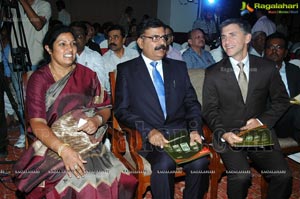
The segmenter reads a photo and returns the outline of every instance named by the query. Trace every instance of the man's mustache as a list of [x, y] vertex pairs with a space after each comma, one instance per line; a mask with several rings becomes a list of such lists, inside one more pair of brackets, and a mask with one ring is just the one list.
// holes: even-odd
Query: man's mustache
[[109, 47], [116, 46], [118, 46], [114, 43], [110, 43], [109, 46]]
[[166, 50], [166, 46], [162, 44], [162, 45], [155, 47], [154, 51], [155, 50], [162, 50], [160, 49], [165, 50]]

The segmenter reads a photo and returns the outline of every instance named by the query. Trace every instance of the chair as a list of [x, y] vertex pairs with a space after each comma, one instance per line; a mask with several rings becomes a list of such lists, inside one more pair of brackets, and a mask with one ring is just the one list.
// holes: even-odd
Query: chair
[[[129, 171], [131, 171], [138, 181], [138, 186], [136, 192], [136, 199], [142, 199], [144, 194], [146, 193], [148, 187], [150, 187], [150, 183], [151, 167], [147, 160], [137, 153], [142, 149], [142, 139], [140, 133], [136, 130], [131, 129], [119, 123], [118, 122], [114, 115], [113, 111], [111, 117], [112, 121], [112, 125], [109, 127], [108, 131], [112, 138], [112, 151], [117, 158], [124, 164]], [[115, 82], [116, 72], [110, 72], [109, 74], [111, 90], [111, 101], [113, 106], [115, 100]], [[185, 175], [181, 168], [179, 166], [176, 171], [175, 177], [181, 177]]]
[[32, 140], [28, 137], [28, 133], [27, 130], [30, 125], [29, 126], [28, 114], [26, 106], [26, 94], [27, 84], [29, 79], [33, 72], [34, 71], [29, 71], [22, 74], [22, 89], [23, 95], [24, 109], [24, 113], [25, 121], [24, 119], [25, 127], [25, 148], [27, 149], [32, 142]]

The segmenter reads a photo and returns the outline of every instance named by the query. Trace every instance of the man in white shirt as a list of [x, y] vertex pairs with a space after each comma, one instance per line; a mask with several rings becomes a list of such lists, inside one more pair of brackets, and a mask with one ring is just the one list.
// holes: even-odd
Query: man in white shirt
[[108, 78], [106, 78], [106, 73], [105, 71], [103, 59], [101, 55], [97, 52], [92, 50], [86, 46], [86, 41], [87, 29], [85, 24], [81, 22], [73, 22], [69, 25], [73, 31], [75, 35], [75, 39], [77, 44], [77, 49], [76, 62], [89, 68], [95, 72], [96, 72], [99, 80], [101, 84], [107, 92], [108, 90], [109, 92], [109, 85]]
[[[284, 61], [288, 53], [288, 41], [285, 36], [281, 33], [275, 33], [268, 36], [266, 40], [266, 44], [265, 53], [264, 57], [270, 60], [275, 62], [280, 74], [282, 80], [285, 86], [287, 92], [290, 98], [293, 98], [300, 94], [300, 71], [299, 67], [290, 63]], [[295, 104], [289, 107], [289, 108], [276, 124], [275, 126], [275, 130], [278, 137], [292, 137], [300, 143], [300, 106]]]
[[170, 26], [166, 25], [165, 30], [168, 40], [166, 41], [167, 47], [166, 57], [177, 60], [181, 60], [182, 61], [183, 59], [181, 54], [179, 50], [178, 50], [171, 45], [173, 45], [174, 35], [173, 36], [174, 32], [173, 30]]
[[262, 31], [259, 31], [252, 33], [251, 44], [250, 42], [249, 50], [249, 54], [251, 54], [259, 57], [263, 57], [264, 53], [264, 50], [266, 38], [266, 33]]
[[124, 44], [126, 39], [125, 34], [125, 32], [122, 26], [118, 25], [114, 25], [109, 28], [108, 33], [108, 46], [109, 50], [103, 55], [103, 59], [104, 61], [107, 73], [116, 70], [116, 66], [120, 63], [130, 60], [139, 56], [139, 54], [137, 50], [125, 47]]
[[276, 26], [274, 22], [269, 19], [266, 15], [266, 11], [264, 10], [256, 10], [255, 14], [256, 14], [257, 19], [258, 19], [254, 25], [251, 32], [252, 33], [259, 31], [261, 31], [265, 32], [267, 36], [275, 32], [276, 32]]
[[58, 0], [57, 2], [56, 0], [56, 5], [58, 12], [58, 20], [62, 22], [65, 25], [69, 25], [71, 22], [71, 16], [70, 14], [66, 9], [64, 1], [60, 0]]

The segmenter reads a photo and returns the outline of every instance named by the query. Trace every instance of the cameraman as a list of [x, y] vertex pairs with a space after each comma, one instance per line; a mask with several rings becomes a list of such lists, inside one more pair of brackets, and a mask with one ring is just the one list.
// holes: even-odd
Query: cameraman
[[[18, 23], [20, 20], [23, 25], [25, 36], [27, 42], [30, 58], [32, 63], [31, 70], [36, 70], [39, 62], [43, 59], [43, 50], [42, 41], [48, 29], [49, 20], [51, 16], [51, 7], [48, 1], [42, 0], [18, 0], [18, 7], [20, 11], [20, 18], [19, 20], [16, 13], [16, 9], [13, 5], [11, 10], [12, 12], [14, 25], [16, 29], [16, 35], [14, 35], [14, 31], [12, 31], [12, 37], [11, 35], [12, 43], [12, 48], [18, 47], [16, 43], [16, 37], [19, 41], [23, 35], [19, 35], [20, 23]], [[21, 46], [24, 47], [26, 46]], [[31, 66], [26, 66], [29, 67]]]
[[[18, 0], [16, 3], [16, 0], [11, 1], [11, 9], [13, 20], [13, 24], [16, 30], [16, 36], [13, 30], [11, 36], [12, 49], [19, 47], [27, 47], [20, 43], [21, 39], [26, 39], [29, 55], [31, 61], [31, 65], [22, 66], [22, 69], [31, 70], [36, 70], [39, 62], [43, 59], [43, 50], [42, 41], [48, 29], [49, 20], [51, 16], [51, 7], [48, 1], [42, 0]], [[21, 134], [15, 146], [21, 148], [25, 146], [25, 135], [20, 131]], [[19, 88], [15, 88], [18, 96], [20, 98], [21, 94], [20, 90], [20, 82], [18, 82], [13, 84], [18, 86]], [[19, 30], [21, 25], [23, 25], [24, 31], [24, 35], [19, 35]], [[17, 12], [18, 8], [20, 12], [20, 17], [18, 20]], [[16, 40], [18, 40], [20, 46], [18, 46]], [[24, 56], [24, 53], [21, 53], [21, 56]], [[22, 99], [18, 99], [19, 103]], [[28, 56], [26, 60], [28, 62]]]

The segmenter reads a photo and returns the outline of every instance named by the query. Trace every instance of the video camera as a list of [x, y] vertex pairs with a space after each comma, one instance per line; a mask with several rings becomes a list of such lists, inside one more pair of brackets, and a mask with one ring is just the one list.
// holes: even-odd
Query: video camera
[[26, 56], [25, 56], [27, 53], [27, 49], [23, 47], [16, 47], [18, 48], [13, 48], [12, 47], [11, 52], [13, 63], [13, 67], [14, 71], [27, 71], [26, 66], [28, 66], [27, 62], [26, 61]]

